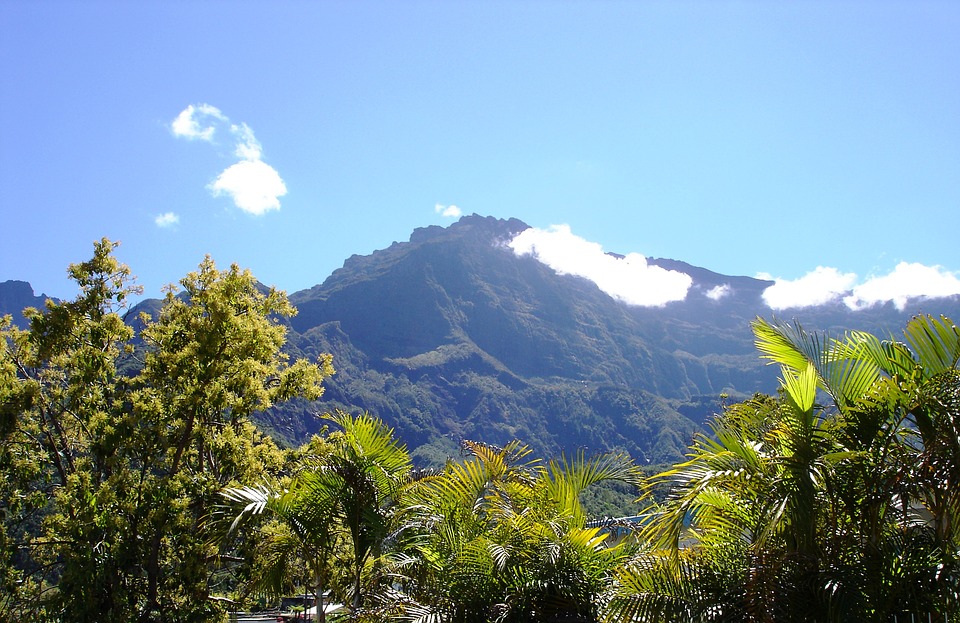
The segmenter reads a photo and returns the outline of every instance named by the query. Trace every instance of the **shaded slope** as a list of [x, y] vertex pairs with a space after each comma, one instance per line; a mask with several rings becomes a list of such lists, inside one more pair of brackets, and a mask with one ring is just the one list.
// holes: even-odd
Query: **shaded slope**
[[[417, 230], [409, 243], [396, 244], [365, 258], [351, 258], [322, 285], [290, 297], [300, 311], [292, 326], [301, 332], [320, 323], [336, 320], [355, 346], [373, 360], [409, 360], [406, 365], [446, 359], [467, 349], [478, 349], [491, 365], [525, 379], [559, 378], [656, 390], [672, 397], [685, 395], [682, 384], [661, 382], [659, 376], [680, 374], [676, 365], [650, 349], [630, 308], [614, 301], [586, 279], [559, 275], [531, 257], [517, 257], [504, 243], [527, 225], [517, 221], [500, 221], [490, 218], [466, 217], [448, 229]], [[458, 350], [440, 347], [458, 344]]]
[[[586, 278], [559, 275], [533, 257], [515, 255], [506, 243], [529, 226], [517, 220], [501, 220], [473, 215], [447, 227], [418, 228], [408, 241], [365, 256], [353, 256], [322, 284], [290, 296], [300, 313], [293, 321], [292, 347], [303, 353], [333, 352], [338, 373], [329, 384], [324, 406], [371, 410], [391, 423], [424, 461], [437, 462], [457, 453], [457, 441], [468, 438], [501, 444], [518, 437], [548, 456], [582, 447], [596, 450], [623, 448], [643, 462], [679, 459], [695, 430], [717, 409], [721, 392], [735, 398], [776, 389], [775, 370], [762, 364], [754, 348], [749, 324], [757, 315], [773, 316], [761, 298], [770, 281], [726, 276], [675, 260], [653, 258], [650, 263], [690, 275], [694, 282], [686, 300], [655, 308], [631, 307], [614, 300]], [[916, 308], [902, 312], [889, 306], [858, 312], [837, 305], [803, 309], [797, 314], [806, 327], [839, 333], [851, 327], [884, 333], [898, 330]], [[937, 313], [958, 312], [955, 299], [936, 301]]]
[[[323, 284], [290, 296], [300, 312], [291, 324], [298, 333], [295, 346], [303, 352], [333, 351], [338, 374], [330, 383], [326, 400], [333, 405], [373, 410], [396, 426], [403, 437], [427, 459], [436, 460], [456, 451], [456, 443], [464, 437], [501, 444], [517, 436], [550, 455], [584, 446], [594, 449], [624, 448], [642, 460], [658, 461], [676, 458], [688, 442], [705, 410], [714, 411], [717, 397], [736, 374], [707, 374], [705, 368], [730, 370], [730, 362], [710, 364], [711, 353], [678, 355], [662, 323], [614, 300], [584, 278], [559, 275], [532, 257], [518, 257], [504, 244], [528, 226], [519, 221], [470, 216], [446, 229], [435, 227], [417, 230], [408, 243], [399, 243], [369, 256], [351, 258]], [[751, 352], [749, 363], [751, 379], [767, 376]], [[737, 350], [749, 349], [749, 340], [737, 344]]]
[[[727, 276], [675, 260], [651, 259], [649, 263], [690, 275], [694, 281], [686, 300], [659, 307], [632, 307], [614, 300], [586, 278], [560, 275], [531, 256], [518, 257], [506, 244], [528, 226], [520, 221], [471, 216], [447, 227], [417, 229], [409, 240], [365, 256], [352, 256], [321, 285], [290, 295], [300, 314], [291, 320], [288, 347], [291, 355], [311, 357], [330, 351], [337, 369], [320, 404], [296, 403], [262, 414], [259, 419], [268, 432], [291, 443], [298, 443], [321, 426], [318, 413], [336, 408], [371, 411], [389, 422], [422, 463], [439, 463], [458, 453], [458, 442], [464, 438], [502, 444], [516, 437], [531, 444], [543, 456], [556, 456], [560, 451], [624, 449], [639, 461], [661, 462], [679, 459], [695, 431], [716, 410], [722, 392], [735, 399], [755, 393], [776, 391], [776, 370], [763, 365], [754, 348], [749, 323], [757, 316], [774, 317], [761, 295], [771, 281]], [[783, 313], [786, 319], [797, 317], [806, 328], [839, 335], [849, 328], [897, 336], [911, 314], [925, 312], [960, 318], [960, 297], [913, 302], [905, 311], [886, 305], [855, 312], [838, 303]], [[11, 311], [43, 304], [27, 283], [0, 283], [0, 310]], [[156, 311], [159, 301], [149, 300], [131, 311]]]
[[26, 328], [28, 323], [21, 312], [26, 308], [31, 307], [42, 310], [48, 297], [43, 294], [35, 295], [32, 286], [28, 283], [23, 281], [10, 280], [0, 283], [0, 316], [11, 314], [14, 325]]

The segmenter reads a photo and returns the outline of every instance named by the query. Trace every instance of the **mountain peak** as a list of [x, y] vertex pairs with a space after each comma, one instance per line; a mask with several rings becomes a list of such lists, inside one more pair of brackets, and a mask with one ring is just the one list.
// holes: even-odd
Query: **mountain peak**
[[[680, 458], [693, 432], [716, 408], [721, 392], [735, 397], [776, 390], [776, 369], [763, 365], [754, 348], [750, 321], [773, 313], [761, 296], [772, 281], [724, 275], [673, 259], [610, 255], [641, 266], [647, 264], [689, 280], [684, 296], [662, 305], [627, 304], [581, 273], [552, 268], [541, 256], [520, 250], [515, 241], [542, 232], [517, 219], [502, 219], [471, 214], [445, 227], [433, 226], [414, 230], [409, 239], [366, 255], [353, 255], [321, 284], [289, 295], [300, 313], [289, 321], [289, 348], [296, 357], [332, 353], [338, 374], [329, 381], [323, 404], [264, 414], [272, 431], [282, 430], [289, 441], [299, 442], [319, 426], [309, 413], [316, 409], [368, 410], [386, 420], [423, 461], [437, 463], [457, 453], [457, 441], [464, 438], [500, 444], [519, 437], [547, 456], [579, 449], [627, 451], [640, 461], [670, 461]], [[900, 329], [915, 309], [901, 310], [889, 305], [855, 312], [840, 304], [796, 309], [806, 327], [837, 334], [854, 328], [885, 335]], [[44, 303], [24, 281], [0, 284], [0, 314]], [[552, 249], [576, 265], [589, 263], [572, 254], [568, 227], [545, 232], [565, 236]], [[938, 300], [936, 309], [924, 310], [959, 318], [958, 298]], [[590, 254], [603, 256], [599, 246], [588, 242]]]
[[0, 315], [9, 314], [13, 317], [14, 324], [24, 328], [27, 323], [21, 312], [28, 307], [42, 309], [48, 297], [44, 294], [36, 295], [30, 283], [18, 280], [8, 280], [0, 284]]
[[509, 241], [519, 233], [531, 227], [517, 218], [503, 219], [490, 216], [482, 216], [475, 213], [461, 218], [446, 228], [436, 225], [415, 229], [410, 238], [410, 243], [421, 243], [445, 236], [453, 235], [457, 236], [470, 235], [480, 238]]

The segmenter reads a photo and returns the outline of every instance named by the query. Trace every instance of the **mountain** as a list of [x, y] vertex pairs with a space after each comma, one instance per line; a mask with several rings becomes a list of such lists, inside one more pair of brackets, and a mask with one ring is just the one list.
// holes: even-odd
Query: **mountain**
[[[761, 297], [771, 281], [720, 274], [673, 259], [649, 259], [650, 264], [689, 275], [693, 283], [685, 299], [658, 307], [630, 306], [611, 297], [586, 278], [560, 274], [530, 255], [517, 255], [507, 244], [529, 226], [516, 219], [505, 220], [472, 215], [446, 228], [435, 226], [415, 230], [409, 240], [365, 256], [353, 256], [320, 285], [290, 295], [300, 313], [289, 321], [288, 348], [293, 356], [314, 357], [323, 352], [333, 353], [336, 372], [319, 404], [297, 402], [264, 412], [259, 420], [274, 436], [295, 444], [323, 425], [316, 414], [336, 408], [374, 412], [393, 426], [422, 464], [437, 464], [459, 453], [459, 441], [464, 438], [499, 444], [517, 438], [532, 445], [539, 455], [623, 449], [643, 464], [678, 460], [707, 417], [718, 411], [723, 393], [732, 401], [759, 392], [775, 392], [777, 370], [763, 364], [754, 348], [749, 322], [758, 316], [774, 316]], [[791, 313], [805, 328], [837, 334], [856, 328], [884, 335], [898, 333], [912, 313], [925, 312], [960, 318], [960, 297], [921, 302], [904, 311], [887, 304], [853, 312], [842, 303], [804, 308]], [[5, 294], [8, 284], [0, 284], [0, 314], [11, 295]], [[30, 300], [23, 286], [15, 286], [17, 303]]]
[[10, 314], [15, 325], [25, 327], [27, 323], [21, 312], [26, 308], [31, 307], [42, 310], [48, 297], [44, 294], [36, 295], [31, 285], [25, 281], [8, 280], [0, 284], [0, 316]]
[[650, 345], [628, 310], [584, 279], [560, 276], [533, 258], [517, 258], [505, 243], [527, 226], [519, 221], [469, 217], [448, 228], [432, 227], [415, 231], [410, 240], [365, 257], [353, 256], [323, 284], [290, 296], [300, 313], [292, 320], [292, 346], [304, 354], [332, 352], [338, 373], [329, 384], [324, 405], [367, 409], [388, 420], [425, 461], [437, 461], [455, 453], [461, 437], [501, 444], [518, 437], [548, 454], [584, 446], [594, 449], [620, 447], [652, 462], [675, 456], [698, 427], [663, 398], [690, 398], [687, 376], [674, 356]]
[[[624, 449], [643, 462], [663, 462], [680, 458], [695, 431], [718, 409], [722, 393], [734, 399], [776, 389], [776, 370], [763, 364], [754, 348], [749, 323], [758, 316], [772, 317], [761, 296], [772, 281], [723, 275], [671, 259], [650, 259], [649, 263], [689, 275], [694, 282], [685, 300], [658, 307], [629, 306], [610, 297], [586, 278], [559, 274], [531, 256], [518, 256], [506, 244], [529, 226], [516, 219], [503, 220], [472, 215], [446, 228], [436, 226], [415, 230], [409, 240], [365, 256], [352, 256], [321, 285], [290, 295], [300, 314], [291, 320], [291, 349], [302, 355], [333, 352], [337, 375], [331, 380], [321, 408], [366, 409], [386, 419], [424, 462], [438, 462], [455, 453], [462, 437], [501, 444], [518, 437], [548, 457], [578, 450]], [[911, 314], [888, 305], [855, 312], [841, 304], [802, 309], [798, 319], [809, 329], [825, 329], [836, 335], [847, 329], [863, 329], [884, 334], [899, 331]], [[266, 414], [283, 435], [298, 437], [311, 429], [307, 406], [300, 405], [293, 420], [280, 413]], [[956, 297], [934, 311], [958, 317], [960, 308]], [[719, 286], [726, 288], [724, 297], [710, 296]], [[305, 425], [301, 430], [290, 429], [291, 422]]]

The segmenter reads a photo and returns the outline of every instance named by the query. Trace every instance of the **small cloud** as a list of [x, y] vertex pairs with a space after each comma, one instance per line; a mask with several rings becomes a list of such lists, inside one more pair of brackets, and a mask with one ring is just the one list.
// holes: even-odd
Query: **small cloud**
[[728, 284], [723, 284], [714, 287], [707, 291], [706, 296], [714, 301], [718, 301], [732, 293], [732, 287]]
[[669, 302], [683, 300], [692, 284], [692, 279], [689, 275], [648, 264], [644, 255], [632, 253], [620, 258], [606, 253], [599, 244], [588, 241], [573, 234], [568, 225], [556, 225], [546, 230], [530, 228], [517, 235], [508, 245], [518, 256], [531, 255], [560, 274], [577, 275], [591, 280], [602, 290], [611, 296], [628, 304], [640, 306], [661, 306]]
[[844, 302], [852, 309], [860, 309], [891, 301], [898, 309], [903, 310], [909, 298], [930, 298], [945, 297], [960, 294], [960, 280], [957, 275], [946, 270], [939, 266], [927, 266], [917, 263], [900, 262], [890, 274], [869, 279], [864, 283], [855, 287], [850, 295], [844, 298]]
[[196, 139], [211, 141], [216, 130], [216, 121], [225, 121], [226, 119], [219, 109], [208, 104], [200, 104], [196, 106], [191, 104], [184, 109], [171, 124], [171, 130], [175, 136], [192, 140]]
[[435, 213], [439, 214], [444, 217], [451, 218], [458, 218], [462, 216], [462, 211], [458, 206], [454, 205], [445, 206], [439, 203], [435, 204]]
[[236, 206], [247, 213], [259, 216], [269, 211], [280, 209], [280, 197], [286, 195], [287, 189], [283, 180], [274, 168], [262, 161], [263, 150], [252, 129], [244, 122], [234, 124], [217, 108], [208, 104], [188, 105], [170, 125], [175, 136], [212, 142], [217, 127], [226, 128], [235, 141], [234, 156], [240, 160], [222, 171], [208, 187], [213, 196], [230, 195]]
[[[857, 276], [853, 273], [841, 273], [835, 268], [819, 266], [813, 271], [796, 280], [775, 279], [775, 284], [763, 291], [763, 298], [767, 305], [773, 309], [801, 308], [815, 306], [837, 301], [854, 286]], [[758, 278], [768, 279], [770, 275], [762, 274]]]
[[232, 198], [236, 206], [247, 213], [259, 216], [271, 210], [280, 210], [279, 198], [288, 193], [284, 182], [276, 170], [261, 160], [242, 160], [225, 169], [209, 187], [214, 197], [226, 194]]
[[158, 227], [165, 228], [171, 227], [179, 223], [179, 216], [175, 213], [171, 212], [167, 212], [158, 216], [153, 220]]
[[252, 131], [246, 123], [242, 123], [239, 125], [231, 125], [231, 131], [237, 138], [237, 145], [235, 151], [235, 155], [244, 160], [260, 160], [262, 153], [262, 147], [255, 137]]

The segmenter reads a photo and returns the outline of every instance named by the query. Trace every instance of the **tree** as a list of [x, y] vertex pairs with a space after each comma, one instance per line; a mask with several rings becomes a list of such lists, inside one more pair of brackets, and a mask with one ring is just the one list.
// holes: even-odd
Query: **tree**
[[816, 570], [819, 553], [816, 537], [823, 481], [838, 456], [823, 419], [816, 414], [810, 401], [810, 376], [789, 386], [780, 400], [758, 395], [749, 401], [731, 407], [712, 424], [712, 435], [699, 435], [691, 447], [688, 460], [652, 478], [646, 485], [647, 493], [666, 484], [670, 491], [664, 503], [650, 512], [639, 538], [648, 545], [619, 575], [620, 589], [612, 601], [611, 613], [628, 619], [780, 621], [802, 597], [798, 594], [806, 584], [805, 578]]
[[406, 533], [398, 556], [404, 575], [398, 583], [403, 590], [393, 597], [405, 605], [405, 617], [411, 620], [466, 621], [597, 620], [599, 602], [614, 569], [624, 556], [624, 544], [610, 545], [600, 528], [588, 527], [578, 496], [589, 486], [608, 480], [639, 484], [639, 471], [624, 454], [607, 454], [589, 458], [579, 453], [573, 460], [552, 461], [546, 466], [529, 458], [530, 449], [516, 441], [502, 448], [466, 441], [464, 447], [468, 454], [466, 461], [448, 464], [443, 472], [413, 482], [404, 495]]
[[295, 312], [281, 292], [261, 289], [250, 273], [235, 266], [220, 272], [209, 258], [180, 282], [185, 291], [178, 297], [172, 287], [156, 320], [143, 317], [139, 341], [120, 315], [135, 289], [128, 270], [112, 256], [116, 244], [105, 239], [96, 244], [92, 260], [69, 268], [81, 291], [76, 300], [64, 303], [48, 302], [45, 311], [29, 310], [30, 330], [4, 329], [1, 397], [4, 429], [18, 456], [4, 455], [3, 467], [16, 488], [10, 500], [21, 500], [24, 491], [41, 490], [53, 499], [45, 508], [8, 502], [5, 527], [22, 555], [16, 567], [36, 590], [31, 601], [17, 595], [17, 616], [34, 616], [42, 609], [76, 621], [201, 620], [217, 610], [208, 599], [212, 550], [196, 532], [201, 518], [208, 513], [219, 489], [231, 482], [280, 465], [275, 446], [258, 434], [248, 420], [251, 413], [293, 396], [320, 397], [322, 380], [333, 371], [328, 357], [289, 364], [281, 351], [285, 329], [277, 319]]
[[380, 420], [367, 414], [353, 416], [344, 412], [324, 415], [341, 430], [321, 442], [325, 451], [308, 456], [299, 472], [288, 485], [278, 482], [249, 486], [227, 488], [221, 493], [228, 503], [221, 511], [221, 520], [230, 519], [230, 532], [258, 515], [269, 514], [282, 522], [294, 537], [273, 540], [272, 559], [267, 562], [267, 572], [257, 578], [256, 589], [275, 597], [284, 585], [289, 568], [286, 562], [296, 551], [310, 564], [313, 591], [318, 603], [318, 616], [323, 619], [323, 596], [334, 579], [332, 559], [340, 543], [344, 543], [350, 555], [346, 565], [336, 565], [347, 572], [350, 599], [355, 613], [365, 605], [369, 584], [372, 589], [378, 582], [384, 543], [390, 533], [395, 503], [411, 469], [411, 461], [405, 447], [396, 440], [391, 429]]
[[[805, 365], [816, 370], [818, 385], [831, 399], [836, 414], [836, 438], [854, 454], [842, 462], [830, 489], [833, 522], [824, 528], [823, 542], [830, 546], [827, 568], [844, 569], [851, 579], [843, 592], [833, 591], [870, 616], [888, 616], [903, 608], [956, 612], [958, 543], [953, 529], [960, 501], [956, 484], [960, 475], [960, 454], [955, 423], [959, 415], [957, 367], [960, 356], [960, 330], [946, 317], [923, 316], [912, 317], [903, 331], [905, 341], [882, 339], [864, 332], [850, 332], [838, 340], [821, 339], [782, 324], [755, 322], [760, 350], [786, 370]], [[922, 508], [931, 515], [929, 522], [918, 511]], [[892, 566], [891, 558], [904, 561]]]
[[[214, 528], [215, 538], [224, 551], [234, 531], [244, 523], [247, 529], [256, 515], [269, 515], [272, 521], [259, 525], [259, 554], [254, 562], [255, 569], [245, 590], [275, 600], [304, 586], [314, 594], [319, 620], [325, 621], [325, 596], [328, 592], [336, 566], [335, 556], [342, 543], [342, 533], [334, 513], [334, 500], [330, 495], [318, 499], [307, 494], [297, 479], [290, 483], [276, 483], [273, 487], [265, 484], [227, 488], [221, 492], [226, 501], [225, 507], [218, 512], [220, 522], [230, 521], [228, 529]], [[300, 570], [306, 571], [306, 576], [301, 575]]]
[[954, 423], [960, 416], [956, 367], [960, 352], [960, 333], [946, 318], [918, 317], [906, 325], [906, 344], [854, 331], [837, 340], [805, 332], [800, 326], [756, 320], [754, 328], [760, 353], [782, 368], [780, 395], [774, 398], [760, 396], [727, 410], [714, 424], [712, 436], [697, 438], [687, 461], [655, 477], [651, 484], [666, 483], [673, 488], [665, 503], [649, 515], [644, 535], [649, 547], [620, 573], [609, 616], [613, 618], [684, 620], [882, 620], [906, 612], [937, 612], [955, 614], [958, 591], [957, 544], [951, 528], [956, 517], [957, 433]]

